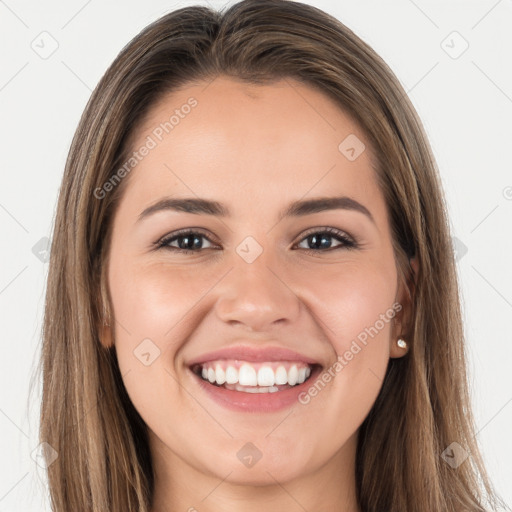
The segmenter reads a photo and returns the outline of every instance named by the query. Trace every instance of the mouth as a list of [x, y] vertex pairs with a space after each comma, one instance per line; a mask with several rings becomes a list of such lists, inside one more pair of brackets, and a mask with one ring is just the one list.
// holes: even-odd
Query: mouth
[[322, 365], [300, 361], [266, 361], [258, 362], [235, 359], [219, 359], [194, 364], [189, 367], [202, 389], [218, 403], [233, 410], [241, 411], [266, 412], [275, 411], [292, 405], [297, 402], [298, 396], [322, 370]]
[[316, 365], [301, 362], [279, 361], [258, 363], [236, 360], [219, 360], [191, 366], [191, 371], [205, 381], [215, 386], [230, 390], [251, 393], [270, 393], [279, 392], [301, 384], [309, 379]]

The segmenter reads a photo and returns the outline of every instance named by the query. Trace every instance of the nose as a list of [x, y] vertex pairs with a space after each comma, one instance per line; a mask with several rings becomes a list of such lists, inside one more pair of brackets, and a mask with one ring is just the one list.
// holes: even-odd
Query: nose
[[300, 311], [300, 300], [291, 288], [291, 284], [281, 272], [268, 266], [265, 258], [261, 257], [249, 264], [243, 261], [237, 263], [217, 288], [218, 298], [215, 305], [216, 314], [220, 320], [232, 326], [240, 326], [252, 331], [271, 331], [277, 327], [292, 323], [297, 319]]

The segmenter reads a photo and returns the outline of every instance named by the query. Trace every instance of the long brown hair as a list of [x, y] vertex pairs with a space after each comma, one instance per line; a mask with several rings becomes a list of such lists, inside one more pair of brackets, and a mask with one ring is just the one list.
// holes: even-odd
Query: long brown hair
[[[405, 334], [411, 348], [405, 357], [390, 360], [383, 386], [374, 406], [360, 428], [356, 462], [358, 504], [364, 512], [434, 512], [483, 511], [488, 503], [494, 511], [500, 502], [489, 481], [476, 442], [467, 381], [463, 330], [455, 265], [444, 198], [432, 153], [420, 121], [399, 81], [380, 57], [341, 22], [312, 6], [285, 0], [244, 0], [220, 12], [201, 6], [183, 8], [167, 14], [148, 26], [122, 50], [95, 89], [79, 123], [69, 153], [58, 200], [48, 278], [41, 363], [43, 378], [40, 439], [55, 449], [59, 457], [48, 466], [48, 481], [53, 511], [148, 512], [151, 508], [154, 480], [146, 426], [126, 394], [113, 346], [106, 350], [99, 341], [99, 330], [105, 314], [110, 314], [106, 272], [113, 215], [129, 177], [102, 198], [96, 193], [127, 158], [134, 131], [150, 107], [163, 95], [196, 80], [212, 80], [220, 74], [260, 85], [281, 78], [292, 78], [324, 92], [359, 123], [372, 145], [378, 161], [377, 177], [388, 207], [397, 265], [405, 282], [411, 279], [410, 257], [416, 256], [420, 269], [414, 283], [413, 319]], [[455, 441], [470, 456], [455, 469], [441, 455]]]

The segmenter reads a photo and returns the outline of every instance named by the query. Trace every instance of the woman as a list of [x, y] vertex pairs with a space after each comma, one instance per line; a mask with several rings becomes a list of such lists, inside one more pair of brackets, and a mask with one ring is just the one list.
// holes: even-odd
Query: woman
[[182, 8], [152, 23], [124, 48], [97, 86], [81, 120], [71, 148], [60, 193], [51, 254], [44, 328], [41, 439], [57, 450], [58, 458], [47, 468], [54, 511], [260, 510], [399, 511], [481, 511], [498, 505], [476, 445], [466, 381], [463, 334], [455, 270], [444, 201], [433, 157], [418, 117], [397, 79], [375, 52], [338, 21], [311, 6], [281, 0], [247, 1], [219, 13], [203, 7]]

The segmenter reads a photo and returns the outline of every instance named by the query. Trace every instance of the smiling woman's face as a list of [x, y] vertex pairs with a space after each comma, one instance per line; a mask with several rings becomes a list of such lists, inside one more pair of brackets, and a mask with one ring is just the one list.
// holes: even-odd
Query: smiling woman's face
[[[170, 94], [151, 109], [138, 131], [132, 150], [150, 147], [131, 173], [114, 220], [108, 275], [115, 326], [115, 346], [124, 383], [132, 402], [148, 426], [155, 467], [161, 474], [173, 475], [176, 467], [188, 475], [201, 474], [233, 482], [264, 483], [287, 482], [328, 468], [352, 475], [358, 430], [379, 393], [390, 357], [401, 357], [405, 352], [396, 346], [398, 331], [389, 314], [397, 301], [405, 306], [405, 292], [399, 284], [386, 206], [371, 165], [371, 146], [358, 126], [322, 93], [289, 79], [258, 87], [219, 77], [210, 84], [190, 85]], [[347, 197], [329, 209], [302, 207], [286, 212], [294, 201]], [[196, 203], [194, 212], [165, 200], [215, 201], [206, 212]], [[209, 383], [201, 377], [203, 366], [206, 377], [233, 382], [238, 374], [243, 388]], [[292, 387], [296, 365], [300, 380], [312, 372], [306, 382]], [[331, 378], [321, 379], [313, 391], [320, 369], [329, 370]], [[161, 128], [174, 113], [174, 128]], [[255, 380], [260, 379], [262, 393], [253, 393]], [[193, 233], [176, 238], [177, 230], [189, 229]], [[183, 107], [191, 96], [198, 102], [191, 108]]]

